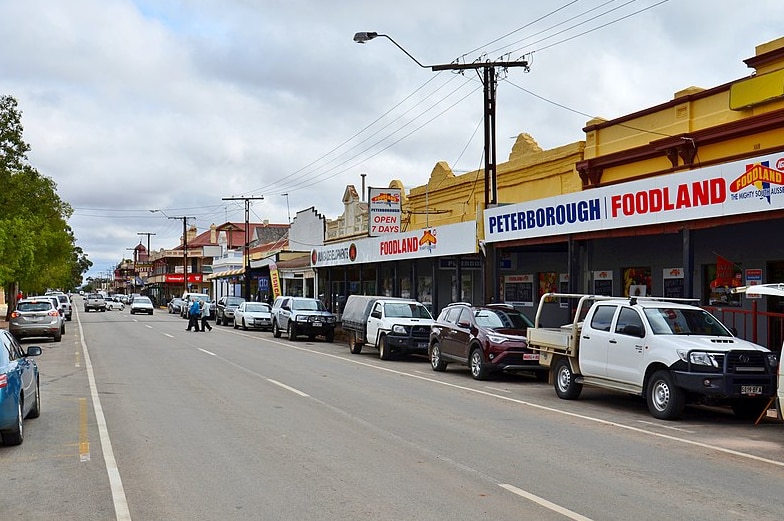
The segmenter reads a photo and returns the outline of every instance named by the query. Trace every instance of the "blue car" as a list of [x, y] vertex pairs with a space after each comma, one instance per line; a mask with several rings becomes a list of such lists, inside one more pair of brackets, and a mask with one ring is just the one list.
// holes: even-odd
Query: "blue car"
[[30, 358], [42, 354], [42, 349], [38, 346], [31, 346], [25, 351], [19, 343], [8, 330], [0, 329], [0, 341], [2, 345], [0, 349], [0, 434], [4, 445], [18, 445], [22, 443], [24, 438], [23, 423], [24, 418], [35, 418], [39, 416], [41, 408], [39, 388], [39, 373], [36, 361]]

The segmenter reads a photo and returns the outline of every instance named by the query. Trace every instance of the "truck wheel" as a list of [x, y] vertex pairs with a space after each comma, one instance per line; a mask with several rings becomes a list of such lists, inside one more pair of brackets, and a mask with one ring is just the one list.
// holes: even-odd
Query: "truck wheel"
[[472, 377], [477, 380], [487, 380], [489, 372], [483, 358], [483, 355], [480, 348], [474, 348], [471, 352], [469, 360]]
[[440, 345], [437, 341], [433, 343], [430, 349], [430, 360], [431, 366], [433, 370], [441, 372], [446, 370], [447, 365], [441, 357]]
[[582, 384], [575, 382], [575, 376], [571, 368], [569, 361], [565, 358], [561, 358], [557, 363], [554, 370], [554, 388], [559, 398], [568, 400], [577, 399], [581, 393], [582, 389]]
[[671, 374], [665, 370], [659, 370], [654, 373], [648, 381], [646, 394], [648, 407], [652, 415], [657, 419], [670, 420], [677, 419], [682, 413], [685, 403], [685, 395], [683, 391], [675, 386]]
[[280, 338], [281, 334], [281, 332], [277, 322], [274, 318], [273, 320], [273, 324], [272, 331], [274, 337], [276, 338]]
[[731, 401], [731, 407], [734, 413], [738, 418], [745, 419], [756, 419], [763, 413], [767, 406], [769, 400], [766, 398], [744, 398]]
[[362, 350], [362, 344], [357, 341], [356, 332], [352, 331], [349, 335], [349, 349], [352, 354], [360, 354]]
[[236, 321], [236, 319], [233, 324], [233, 329], [238, 329], [239, 327]]
[[335, 335], [334, 330], [327, 332], [325, 336], [326, 342], [331, 343], [334, 341], [334, 337]]
[[386, 336], [382, 336], [379, 340], [379, 355], [381, 360], [388, 360], [391, 358], [391, 354], [390, 349], [387, 342]]
[[295, 323], [292, 321], [290, 321], [288, 327], [288, 336], [289, 340], [294, 341], [297, 339], [297, 335]]

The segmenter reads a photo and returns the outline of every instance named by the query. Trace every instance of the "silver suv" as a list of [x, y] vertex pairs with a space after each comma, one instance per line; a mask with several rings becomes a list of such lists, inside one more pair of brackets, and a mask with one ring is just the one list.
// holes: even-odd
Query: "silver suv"
[[11, 315], [9, 323], [9, 330], [13, 336], [19, 339], [26, 337], [52, 337], [55, 342], [60, 342], [65, 331], [65, 322], [62, 313], [50, 297], [34, 297], [19, 300], [15, 310]]
[[328, 311], [320, 300], [313, 298], [282, 296], [276, 299], [272, 308], [272, 322], [273, 336], [277, 338], [281, 337], [281, 331], [286, 331], [290, 340], [295, 341], [299, 335], [306, 335], [311, 341], [317, 336], [324, 336], [327, 342], [333, 342], [337, 320], [335, 315]]
[[106, 302], [102, 294], [96, 293], [92, 293], [87, 295], [84, 299], [84, 311], [88, 312], [91, 310], [95, 310], [103, 312], [107, 311], [106, 310]]

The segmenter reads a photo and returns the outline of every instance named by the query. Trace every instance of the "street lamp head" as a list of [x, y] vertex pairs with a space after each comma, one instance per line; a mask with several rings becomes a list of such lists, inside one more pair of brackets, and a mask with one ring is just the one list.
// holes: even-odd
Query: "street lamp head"
[[375, 32], [358, 32], [354, 34], [353, 40], [357, 43], [363, 44], [368, 41], [373, 39], [380, 35]]

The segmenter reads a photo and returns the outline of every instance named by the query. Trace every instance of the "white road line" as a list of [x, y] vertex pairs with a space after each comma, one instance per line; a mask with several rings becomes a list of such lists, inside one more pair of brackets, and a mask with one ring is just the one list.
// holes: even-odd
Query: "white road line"
[[85, 341], [81, 322], [77, 313], [77, 319], [83, 355], [89, 383], [90, 391], [104, 459], [108, 476], [114, 505], [116, 521], [131, 521], [128, 505], [118, 467], [113, 452], [98, 392], [93, 369]]
[[666, 425], [662, 425], [657, 423], [641, 420], [637, 420], [638, 422], [643, 424], [653, 426], [658, 428], [669, 429], [675, 431], [683, 432], [685, 433], [694, 434], [696, 431]]
[[577, 521], [591, 521], [591, 519], [560, 506], [540, 497], [508, 484], [499, 484], [499, 486], [509, 491], [550, 510], [570, 519]]
[[172, 335], [167, 333], [163, 333], [165, 337], [166, 336], [170, 338], [176, 338]]
[[267, 378], [266, 380], [271, 383], [285, 389], [290, 391], [302, 397], [309, 397], [309, 395], [305, 393], [287, 385], [275, 380]]
[[209, 355], [213, 356], [217, 356], [216, 354], [207, 350], [201, 348], [197, 348], [198, 350], [203, 352]]
[[153, 329], [152, 326], [151, 326], [147, 324], [145, 324], [145, 328], [146, 327], [149, 329]]

